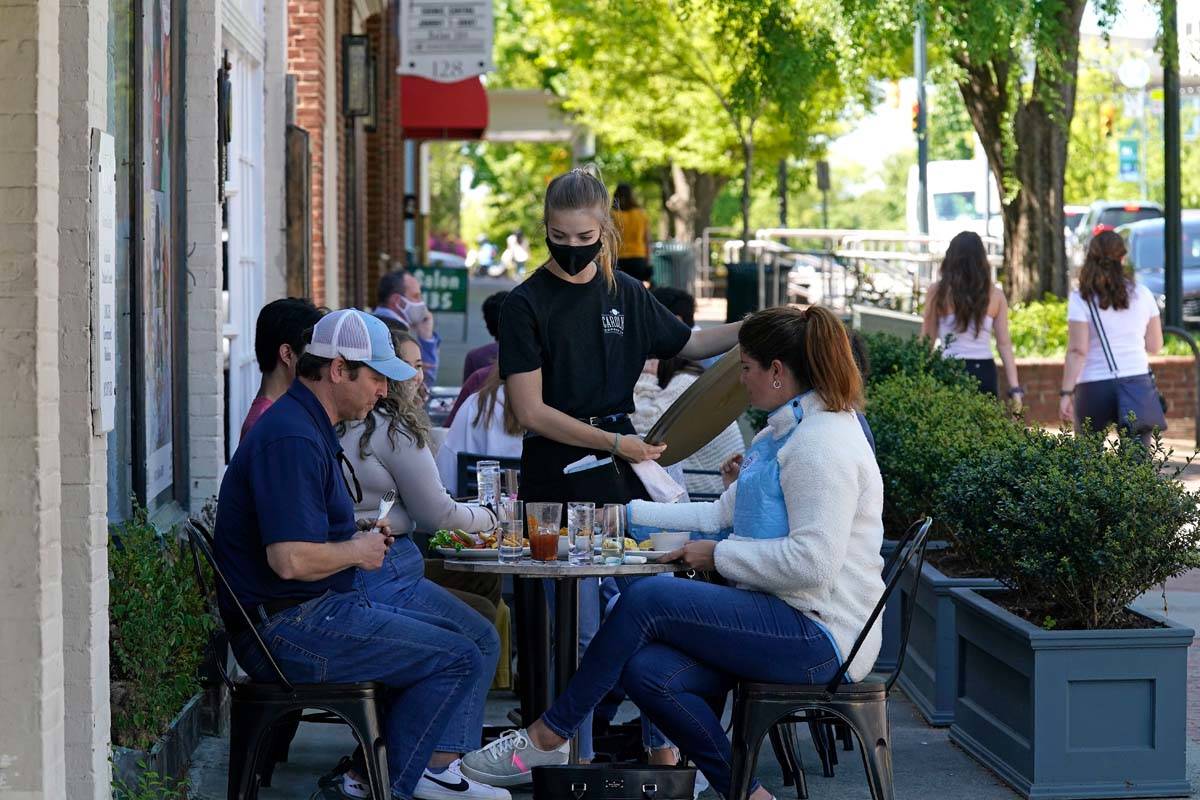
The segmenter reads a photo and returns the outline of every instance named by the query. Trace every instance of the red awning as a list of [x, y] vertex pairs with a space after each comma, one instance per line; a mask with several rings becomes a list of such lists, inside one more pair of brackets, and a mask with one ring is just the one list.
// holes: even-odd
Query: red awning
[[400, 85], [401, 125], [404, 139], [440, 140], [480, 139], [488, 125], [488, 108], [486, 92], [478, 76], [452, 83], [443, 83], [412, 76], [401, 76]]

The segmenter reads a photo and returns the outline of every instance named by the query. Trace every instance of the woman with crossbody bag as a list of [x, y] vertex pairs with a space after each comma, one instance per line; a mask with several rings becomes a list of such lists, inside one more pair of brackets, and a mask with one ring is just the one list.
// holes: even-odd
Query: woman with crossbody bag
[[1124, 269], [1125, 242], [1117, 233], [1106, 230], [1092, 239], [1080, 274], [1078, 290], [1071, 292], [1068, 302], [1069, 337], [1061, 390], [1060, 414], [1065, 421], [1074, 423], [1076, 430], [1102, 430], [1115, 423], [1148, 442], [1152, 429], [1166, 430], [1165, 413], [1149, 366], [1149, 356], [1161, 350], [1163, 338], [1158, 306], [1150, 290], [1136, 283]]

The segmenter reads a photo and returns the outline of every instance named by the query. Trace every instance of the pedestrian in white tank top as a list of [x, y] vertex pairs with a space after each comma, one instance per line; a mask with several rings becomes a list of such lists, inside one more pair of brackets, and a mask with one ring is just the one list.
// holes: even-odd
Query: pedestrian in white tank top
[[969, 374], [978, 379], [981, 392], [999, 396], [998, 377], [992, 347], [993, 336], [1003, 363], [1009, 388], [1007, 394], [1015, 410], [1019, 410], [1025, 391], [1019, 384], [1008, 323], [1008, 305], [1003, 291], [991, 282], [991, 273], [982, 239], [975, 232], [963, 231], [951, 239], [940, 268], [939, 280], [930, 286], [926, 298], [922, 335], [941, 347], [942, 357], [960, 359]]

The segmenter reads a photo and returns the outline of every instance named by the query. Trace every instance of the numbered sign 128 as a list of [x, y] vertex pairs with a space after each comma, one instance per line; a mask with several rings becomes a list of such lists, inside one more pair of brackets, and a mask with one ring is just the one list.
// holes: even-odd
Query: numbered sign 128
[[467, 305], [468, 270], [464, 267], [450, 267], [424, 266], [413, 269], [413, 273], [421, 283], [423, 296], [430, 312], [465, 312]]

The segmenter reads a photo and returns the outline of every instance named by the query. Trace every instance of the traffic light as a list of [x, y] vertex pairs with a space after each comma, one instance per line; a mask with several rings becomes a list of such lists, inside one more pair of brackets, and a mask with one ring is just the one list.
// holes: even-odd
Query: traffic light
[[1113, 136], [1116, 119], [1117, 110], [1114, 104], [1106, 101], [1102, 104], [1100, 109], [1101, 121], [1101, 127], [1104, 138], [1110, 138]]
[[912, 105], [912, 121], [911, 119], [912, 131], [915, 133], [919, 132], [920, 128], [921, 107], [919, 102], [914, 102]]

